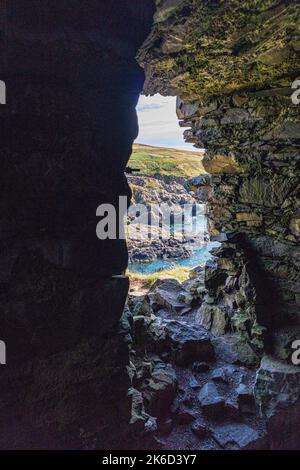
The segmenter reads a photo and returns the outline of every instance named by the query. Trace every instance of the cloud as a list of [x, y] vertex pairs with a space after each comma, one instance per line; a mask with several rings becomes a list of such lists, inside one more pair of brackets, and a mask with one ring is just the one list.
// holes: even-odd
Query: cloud
[[156, 104], [154, 103], [152, 104], [144, 105], [140, 105], [137, 107], [137, 111], [140, 112], [144, 112], [155, 109], [155, 110], [160, 109], [165, 105], [160, 104]]
[[196, 150], [193, 145], [185, 142], [183, 138], [183, 130], [180, 128], [176, 114], [176, 97], [164, 97], [159, 94], [157, 94], [151, 97], [148, 97], [141, 95], [137, 108], [139, 123], [139, 134], [136, 142], [143, 144], [153, 145], [165, 147], [171, 147], [193, 151]]

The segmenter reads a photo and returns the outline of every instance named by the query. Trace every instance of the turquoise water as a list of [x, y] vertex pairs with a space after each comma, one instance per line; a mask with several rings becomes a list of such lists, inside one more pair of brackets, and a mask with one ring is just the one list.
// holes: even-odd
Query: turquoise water
[[[187, 267], [192, 269], [193, 268], [200, 265], [204, 265], [211, 255], [210, 252], [212, 248], [219, 246], [218, 242], [213, 242], [198, 246], [189, 245], [192, 249], [192, 254], [189, 258], [183, 259], [171, 259], [167, 260], [159, 259], [151, 262], [143, 263], [134, 263], [128, 265], [131, 272], [143, 274], [151, 274], [177, 266]], [[200, 209], [200, 213], [190, 219], [185, 221], [185, 229], [186, 233], [195, 234], [203, 233], [207, 231], [207, 221], [203, 211], [199, 205]], [[173, 225], [174, 232], [182, 230], [182, 226]]]
[[210, 251], [211, 249], [218, 246], [219, 244], [215, 242], [212, 242], [198, 248], [193, 249], [192, 256], [186, 259], [172, 260], [167, 261], [160, 259], [152, 262], [146, 263], [137, 263], [129, 264], [129, 268], [131, 272], [143, 274], [152, 274], [158, 271], [169, 269], [175, 266], [182, 266], [191, 268], [191, 269], [197, 266], [202, 265], [211, 257]]

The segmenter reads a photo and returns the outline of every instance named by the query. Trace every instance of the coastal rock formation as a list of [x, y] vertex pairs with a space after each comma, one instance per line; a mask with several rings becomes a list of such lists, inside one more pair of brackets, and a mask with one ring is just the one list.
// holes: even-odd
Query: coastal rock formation
[[[299, 237], [298, 222], [300, 118], [299, 107], [291, 101], [293, 80], [300, 74], [299, 41], [299, 6], [292, 2], [243, 2], [243, 10], [237, 0], [226, 2], [188, 1], [180, 2], [158, 1], [152, 31], [139, 53], [139, 61], [146, 71], [145, 94], [156, 93], [178, 95], [177, 114], [182, 126], [187, 128], [184, 137], [198, 148], [205, 148], [203, 166], [210, 175], [209, 179], [200, 178], [196, 188], [205, 188], [210, 236], [223, 244], [214, 254], [215, 260], [206, 269], [206, 285], [209, 295], [199, 314], [199, 321], [207, 326], [224, 333], [229, 330], [242, 332], [242, 345], [247, 343], [253, 356], [250, 361], [259, 362], [264, 350], [273, 351], [276, 333], [286, 325], [300, 325], [299, 301]], [[169, 47], [174, 37], [176, 48]]]
[[[133, 323], [129, 373], [133, 387], [140, 392], [139, 396], [143, 403], [143, 410], [147, 418], [151, 415], [157, 426], [146, 436], [144, 426], [136, 437], [135, 446], [144, 448], [185, 449], [192, 444], [194, 450], [215, 449], [232, 449], [269, 448], [266, 420], [259, 415], [254, 398], [255, 370], [242, 366], [236, 354], [228, 354], [228, 350], [235, 350], [226, 336], [223, 343], [195, 321], [195, 312], [201, 304], [201, 300], [194, 301], [192, 309], [188, 300], [189, 286], [186, 282], [180, 285], [177, 281], [170, 279], [159, 282], [141, 299], [135, 295], [130, 297], [128, 314], [132, 316]], [[172, 303], [161, 296], [161, 290], [163, 286], [175, 295], [176, 291], [186, 301], [181, 300], [181, 311], [184, 304], [188, 307], [184, 315], [178, 311], [175, 317]], [[152, 446], [149, 441], [150, 435], [153, 441]], [[186, 296], [181, 295], [186, 288]], [[133, 411], [132, 420], [137, 415]]]
[[[95, 0], [2, 0], [0, 14], [1, 32], [0, 77], [7, 85], [7, 105], [1, 105], [0, 240], [0, 338], [7, 343], [7, 364], [1, 371], [0, 447], [4, 449], [102, 449], [117, 449], [143, 446], [136, 435], [142, 430], [145, 447], [178, 449], [178, 433], [170, 433], [173, 427], [189, 426], [180, 445], [196, 449], [299, 448], [299, 374], [290, 363], [291, 331], [299, 331], [299, 144], [299, 106], [291, 100], [293, 81], [300, 76], [299, 39], [299, 3], [288, 0], [243, 0], [214, 1], [204, 0], [113, 0], [102, 2]], [[171, 311], [153, 312], [149, 299], [142, 299], [134, 312], [123, 310], [128, 290], [127, 268], [128, 256], [124, 240], [98, 240], [96, 236], [96, 209], [102, 202], [118, 207], [118, 196], [132, 196], [124, 173], [138, 129], [135, 109], [143, 84], [145, 94], [178, 95], [177, 112], [186, 140], [205, 150], [203, 165], [210, 176], [192, 183], [198, 190], [199, 199], [206, 202], [211, 237], [221, 242], [205, 272], [205, 287], [196, 271], [186, 286], [187, 295], [178, 300], [187, 303], [189, 317], [167, 326]], [[213, 423], [210, 413], [203, 417], [203, 402], [195, 398], [205, 384], [210, 383], [227, 422]], [[249, 413], [253, 387], [263, 415]], [[212, 360], [217, 368], [236, 367], [229, 380], [225, 372], [213, 371]], [[283, 379], [289, 382], [284, 402], [289, 406], [282, 409]], [[255, 368], [264, 356], [257, 376]], [[278, 429], [288, 430], [279, 436]], [[211, 330], [204, 333], [203, 324]]]
[[[127, 177], [132, 191], [132, 201], [133, 205], [130, 209], [127, 221], [127, 244], [130, 263], [137, 263], [150, 262], [159, 259], [170, 260], [187, 258], [191, 256], [193, 246], [203, 245], [208, 241], [206, 232], [197, 233], [191, 224], [193, 209], [197, 216], [198, 223], [203, 211], [202, 207], [196, 200], [191, 190], [185, 186], [183, 178], [159, 175], [155, 176], [141, 175]], [[184, 210], [186, 206], [186, 216], [190, 213], [189, 220], [184, 219]]]

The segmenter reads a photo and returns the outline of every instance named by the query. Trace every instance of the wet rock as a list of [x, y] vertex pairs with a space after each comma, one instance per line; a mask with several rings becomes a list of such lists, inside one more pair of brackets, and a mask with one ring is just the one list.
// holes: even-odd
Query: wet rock
[[190, 324], [177, 321], [166, 321], [165, 326], [166, 332], [171, 343], [174, 353], [174, 358], [177, 365], [182, 366], [186, 366], [198, 360], [213, 361], [215, 357], [213, 347], [208, 332], [203, 328]]
[[224, 412], [225, 401], [223, 397], [219, 393], [214, 383], [210, 382], [203, 386], [201, 390], [198, 395], [198, 399], [202, 408], [204, 415], [211, 419], [219, 419], [223, 416]]
[[292, 406], [300, 397], [300, 367], [288, 364], [282, 361], [277, 360], [269, 356], [264, 356], [257, 374], [255, 386], [255, 397], [262, 413], [269, 418], [284, 408]]

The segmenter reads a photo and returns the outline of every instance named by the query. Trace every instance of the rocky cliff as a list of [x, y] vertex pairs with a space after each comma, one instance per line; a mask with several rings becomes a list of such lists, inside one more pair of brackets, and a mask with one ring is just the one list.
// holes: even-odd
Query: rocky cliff
[[[175, 236], [170, 227], [170, 217], [162, 217], [163, 207], [172, 207], [180, 222], [182, 219], [182, 212], [185, 204], [191, 207], [195, 206], [197, 202], [193, 196], [193, 193], [184, 186], [182, 179], [171, 176], [156, 176], [142, 175], [140, 176], [129, 176], [128, 181], [132, 190], [132, 201], [136, 208], [129, 211], [127, 234], [127, 243], [129, 255], [129, 263], [140, 263], [152, 261], [159, 259], [171, 260], [184, 258], [188, 258], [192, 254], [191, 245], [199, 246], [206, 243], [206, 239], [204, 231], [198, 234], [193, 233], [186, 227], [184, 237], [181, 233]], [[144, 215], [136, 217], [136, 210], [139, 214], [141, 210], [141, 204], [144, 208]], [[160, 237], [160, 223], [162, 224]], [[200, 205], [197, 211], [200, 212]]]
[[[241, 349], [250, 362], [258, 364], [266, 350], [279, 360], [289, 360], [292, 352], [291, 344], [300, 334], [299, 285], [299, 236], [299, 175], [300, 107], [291, 100], [293, 82], [300, 74], [299, 40], [300, 16], [299, 3], [294, 1], [260, 1], [156, 0], [157, 8], [151, 33], [139, 53], [139, 61], [146, 73], [144, 92], [178, 96], [177, 113], [187, 141], [205, 149], [203, 164], [211, 178], [200, 183], [201, 193], [206, 195], [210, 235], [223, 243], [206, 269], [206, 284], [208, 294], [199, 315], [200, 323], [217, 330], [219, 325], [227, 326], [217, 333], [240, 332]], [[296, 384], [296, 400], [300, 389]]]

